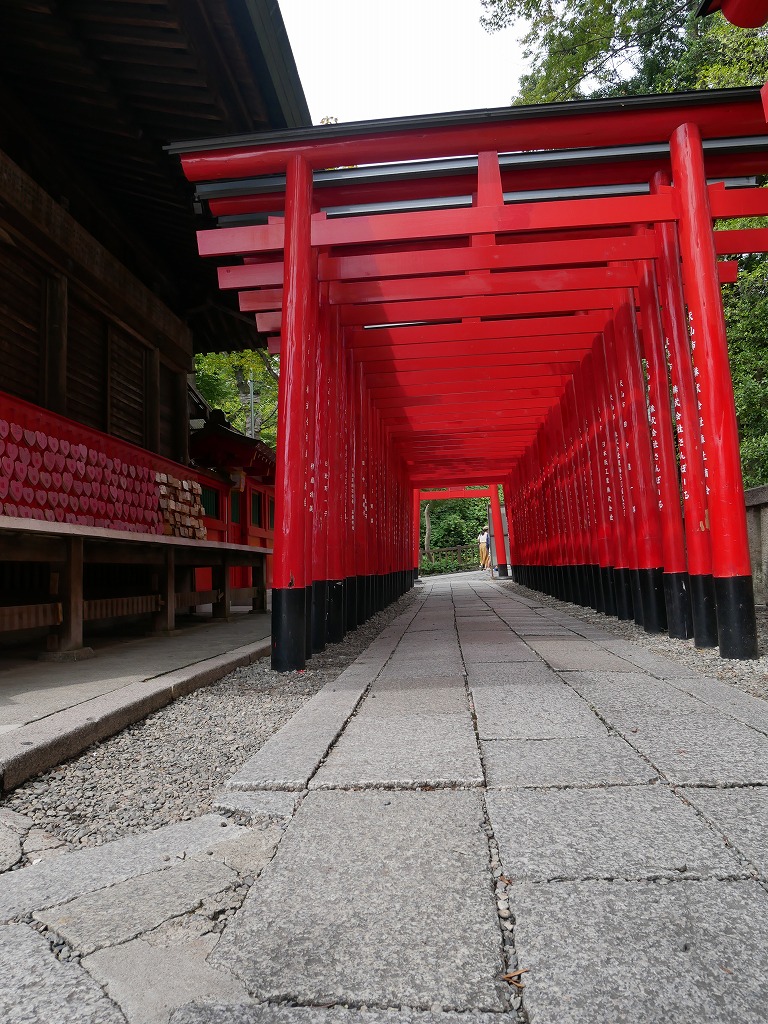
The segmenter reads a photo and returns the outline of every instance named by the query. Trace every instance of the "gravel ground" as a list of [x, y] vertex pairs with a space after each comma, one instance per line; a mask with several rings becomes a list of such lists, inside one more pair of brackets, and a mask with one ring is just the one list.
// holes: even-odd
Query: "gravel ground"
[[757, 622], [759, 659], [754, 661], [740, 661], [721, 658], [717, 649], [696, 649], [693, 640], [672, 639], [665, 635], [650, 635], [634, 622], [625, 622], [584, 607], [561, 601], [515, 583], [501, 580], [500, 585], [518, 592], [522, 595], [549, 607], [560, 609], [577, 619], [601, 627], [607, 632], [656, 654], [700, 670], [701, 674], [731, 683], [749, 694], [768, 700], [768, 605], [757, 606]]
[[314, 656], [302, 672], [274, 673], [265, 659], [232, 672], [216, 683], [183, 697], [120, 733], [88, 749], [84, 754], [33, 779], [0, 801], [0, 808], [18, 812], [36, 823], [35, 842], [25, 848], [25, 857], [16, 867], [75, 847], [92, 846], [210, 812], [213, 793], [297, 711], [301, 704], [356, 659], [390, 621], [403, 612], [417, 595], [412, 591], [324, 652]]

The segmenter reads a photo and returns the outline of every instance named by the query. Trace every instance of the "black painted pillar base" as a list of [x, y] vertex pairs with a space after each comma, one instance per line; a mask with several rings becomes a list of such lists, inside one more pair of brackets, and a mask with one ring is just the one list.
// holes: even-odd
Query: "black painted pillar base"
[[498, 565], [498, 574], [499, 578], [508, 578], [508, 568], [506, 563]]
[[272, 588], [272, 615], [271, 638], [272, 643], [271, 666], [274, 670], [282, 672], [304, 669], [306, 664], [306, 588]]
[[595, 598], [595, 609], [600, 613], [604, 614], [606, 610], [605, 605], [605, 596], [603, 590], [603, 579], [602, 570], [599, 565], [592, 565], [593, 575], [593, 586]]
[[666, 632], [667, 626], [663, 572], [661, 567], [646, 569], [639, 569], [638, 573], [643, 613], [643, 625], [646, 632], [653, 634]]
[[693, 621], [690, 592], [690, 586], [687, 572], [679, 573], [664, 573], [664, 589], [667, 618], [668, 634], [671, 638], [688, 639], [693, 636]]
[[703, 649], [718, 647], [718, 630], [717, 611], [714, 578], [709, 574], [689, 574], [694, 642], [696, 648]]
[[367, 577], [363, 575], [356, 576], [357, 584], [356, 590], [357, 622], [358, 626], [362, 624], [368, 619], [367, 606]]
[[318, 653], [323, 651], [326, 645], [327, 611], [327, 582], [318, 580], [312, 582], [311, 629], [311, 647], [312, 653]]
[[632, 588], [630, 574], [630, 570], [626, 568], [614, 568], [614, 576], [615, 592], [617, 608], [617, 616], [619, 620], [627, 621], [633, 618], [633, 605]]
[[388, 591], [389, 577], [385, 574], [378, 574], [376, 577], [376, 611], [381, 611], [388, 605]]
[[616, 594], [614, 580], [614, 571], [612, 566], [601, 568], [602, 591], [605, 605], [604, 609], [605, 615], [617, 616], [617, 609]]
[[633, 606], [633, 618], [637, 625], [644, 626], [643, 610], [644, 611], [641, 585], [640, 580], [640, 570], [636, 569], [630, 569], [629, 572]]
[[344, 639], [345, 631], [345, 588], [343, 580], [329, 580], [327, 584], [327, 604], [326, 639], [328, 643], [337, 643]]
[[720, 654], [723, 658], [746, 660], [758, 658], [758, 652], [753, 583], [751, 575], [738, 577], [714, 578], [717, 613]]
[[305, 589], [306, 612], [305, 619], [305, 627], [306, 631], [305, 642], [306, 645], [305, 650], [306, 658], [310, 659], [312, 655], [312, 614], [313, 596], [312, 585], [308, 584]]
[[356, 594], [357, 582], [357, 578], [354, 576], [345, 578], [344, 588], [345, 594], [345, 616], [346, 630], [349, 632], [355, 630], [359, 624], [357, 617], [357, 598]]
[[420, 571], [419, 566], [415, 566], [412, 571], [412, 585], [414, 585], [418, 579]]

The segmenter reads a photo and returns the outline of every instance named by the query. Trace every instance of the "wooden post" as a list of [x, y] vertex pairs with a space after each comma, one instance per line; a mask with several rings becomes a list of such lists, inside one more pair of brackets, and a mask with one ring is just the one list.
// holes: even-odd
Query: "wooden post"
[[221, 564], [214, 566], [212, 570], [213, 584], [214, 589], [219, 591], [220, 595], [219, 600], [212, 603], [212, 615], [214, 619], [228, 620], [231, 608], [231, 589], [229, 560], [224, 554]]
[[62, 622], [57, 631], [50, 634], [48, 638], [48, 651], [40, 656], [42, 660], [77, 660], [89, 658], [94, 656], [92, 649], [83, 646], [83, 538], [79, 536], [67, 538], [66, 545], [66, 561], [62, 564], [56, 580], [55, 591], [62, 608]]
[[266, 556], [263, 556], [251, 566], [251, 584], [254, 590], [251, 612], [255, 614], [265, 614], [267, 610], [266, 564]]
[[161, 606], [154, 618], [154, 633], [169, 633], [175, 631], [175, 600], [176, 596], [175, 577], [175, 550], [168, 545], [165, 552], [165, 564], [161, 570], [159, 591], [161, 600]]

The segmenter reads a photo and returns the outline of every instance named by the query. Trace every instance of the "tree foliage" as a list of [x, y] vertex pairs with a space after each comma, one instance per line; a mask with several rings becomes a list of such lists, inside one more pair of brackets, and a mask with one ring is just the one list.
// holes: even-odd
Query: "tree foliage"
[[532, 70], [521, 77], [516, 104], [535, 103], [741, 85], [760, 85], [765, 81], [768, 65], [765, 29], [745, 30], [730, 25], [718, 14], [705, 20], [694, 17], [697, 3], [684, 0], [659, 3], [654, 0], [482, 0], [485, 13], [482, 24], [491, 31], [522, 22], [527, 24], [522, 51]]
[[[451, 499], [430, 501], [431, 535], [430, 544], [432, 548], [456, 547], [470, 543], [474, 544], [482, 526], [488, 522], [488, 501], [485, 497], [477, 499]], [[422, 502], [420, 544], [424, 547], [424, 507], [427, 502]]]
[[276, 443], [279, 358], [260, 349], [236, 352], [212, 353], [195, 356], [195, 371], [197, 387], [210, 405], [223, 411], [232, 427], [244, 433], [250, 434], [250, 381], [253, 380], [254, 400], [254, 435], [273, 447]]

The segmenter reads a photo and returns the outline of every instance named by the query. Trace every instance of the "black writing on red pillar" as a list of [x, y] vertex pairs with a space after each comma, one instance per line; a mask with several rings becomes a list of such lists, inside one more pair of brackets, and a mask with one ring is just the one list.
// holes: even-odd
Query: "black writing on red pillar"
[[701, 399], [701, 383], [700, 370], [697, 364], [696, 349], [697, 345], [695, 323], [693, 314], [689, 309], [688, 318], [688, 328], [693, 366], [694, 387], [696, 400], [700, 446], [705, 484], [705, 494], [710, 495], [710, 488], [708, 482], [708, 472], [705, 431], [705, 421], [703, 415], [703, 407]]
[[[660, 488], [662, 479], [661, 474], [660, 451], [657, 418], [655, 405], [651, 402], [648, 407], [654, 474], [654, 478], [657, 491], [658, 509], [662, 510], [664, 506], [661, 497]], [[649, 372], [648, 377], [648, 386], [650, 391], [651, 385], [651, 377]]]

